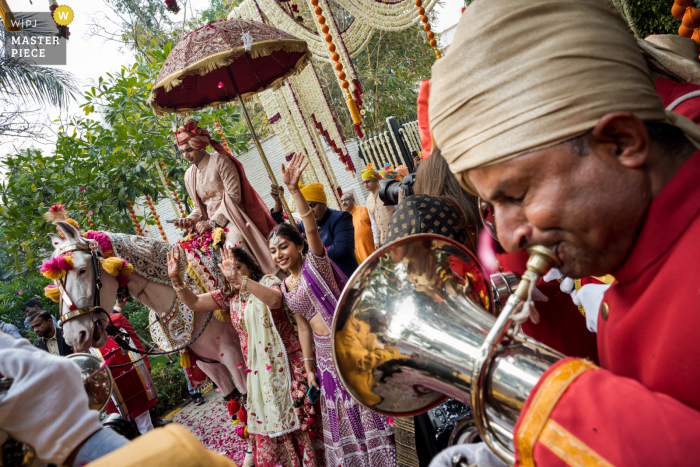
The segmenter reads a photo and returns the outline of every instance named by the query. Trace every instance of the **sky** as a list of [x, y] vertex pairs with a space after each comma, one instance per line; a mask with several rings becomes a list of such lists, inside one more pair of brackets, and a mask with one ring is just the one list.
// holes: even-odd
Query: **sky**
[[[122, 66], [134, 63], [134, 55], [116, 42], [106, 41], [89, 33], [92, 24], [96, 21], [106, 27], [114, 27], [104, 20], [104, 15], [114, 15], [102, 0], [59, 0], [58, 4], [70, 6], [74, 12], [74, 20], [69, 26], [71, 36], [67, 45], [67, 65], [55, 67], [67, 70], [75, 76], [81, 90], [93, 85], [99, 77], [109, 72], [118, 72]], [[443, 0], [436, 8], [438, 15], [437, 22], [432, 29], [437, 33], [447, 29], [457, 22], [461, 14], [462, 0]], [[49, 5], [49, 0], [23, 0], [7, 0], [10, 8], [14, 12], [47, 12]], [[56, 108], [47, 108], [44, 112], [52, 120], [80, 111], [79, 105], [83, 102], [80, 96], [63, 114]], [[187, 10], [200, 11], [209, 5], [209, 0], [187, 0]], [[0, 159], [13, 151], [12, 144], [0, 141], [0, 155]], [[52, 150], [52, 145], [43, 146], [30, 142], [26, 142], [48, 152]], [[176, 18], [181, 18], [183, 13], [181, 11]], [[178, 0], [179, 5], [183, 4], [183, 0]]]

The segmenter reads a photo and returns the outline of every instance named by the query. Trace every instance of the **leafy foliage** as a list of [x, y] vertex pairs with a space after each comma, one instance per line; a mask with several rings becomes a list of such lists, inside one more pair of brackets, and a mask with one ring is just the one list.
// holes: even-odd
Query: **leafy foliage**
[[[4, 43], [13, 34], [8, 32], [4, 28], [0, 28], [0, 95], [13, 96], [20, 98], [24, 103], [35, 103], [45, 105], [65, 107], [74, 98], [78, 91], [73, 75], [63, 70], [51, 67], [39, 66], [28, 60], [13, 58], [4, 53]], [[22, 20], [23, 16], [18, 16], [17, 20]]]
[[14, 272], [14, 266], [3, 264], [3, 255], [0, 251], [0, 271], [4, 271], [3, 276], [4, 280], [0, 281], [0, 320], [11, 323], [17, 327], [22, 335], [34, 341], [36, 337], [33, 331], [26, 330], [24, 326], [25, 314], [22, 310], [23, 304], [27, 301], [33, 298], [38, 298], [42, 303], [43, 309], [58, 317], [58, 309], [57, 304], [47, 299], [43, 294], [43, 289], [47, 283], [42, 276], [34, 275], [26, 276], [22, 274], [18, 274]]
[[[6, 177], [0, 184], [0, 237], [3, 241], [0, 245], [0, 317], [16, 324], [21, 317], [21, 305], [30, 294], [43, 298], [43, 288], [49, 281], [39, 275], [39, 265], [54, 251], [46, 235], [55, 231], [55, 227], [44, 220], [43, 215], [53, 204], [63, 204], [71, 217], [79, 223], [83, 232], [89, 230], [88, 215], [97, 230], [132, 233], [134, 228], [128, 213], [126, 199], [134, 200], [147, 193], [155, 202], [167, 196], [158, 176], [156, 165], [164, 162], [171, 182], [179, 183], [178, 194], [187, 202], [183, 176], [189, 164], [180, 154], [173, 137], [173, 129], [184, 123], [185, 117], [170, 115], [157, 117], [146, 104], [153, 83], [172, 46], [168, 42], [162, 50], [153, 51], [150, 56], [138, 57], [136, 64], [99, 78], [97, 85], [84, 92], [83, 116], [75, 116], [60, 126], [54, 155], [31, 149], [9, 156], [4, 162]], [[214, 121], [218, 120], [231, 150], [238, 153], [247, 149], [245, 125], [234, 106], [200, 112], [194, 117], [215, 136]], [[137, 217], [150, 225], [155, 224], [148, 211], [136, 211]]]
[[160, 414], [164, 413], [166, 409], [182, 402], [188, 395], [187, 384], [185, 374], [178, 361], [173, 361], [173, 363], [152, 363], [151, 373], [158, 396], [158, 403], [155, 408]]
[[[56, 229], [41, 217], [53, 204], [63, 204], [71, 217], [81, 225], [82, 232], [89, 229], [86, 213], [93, 220], [95, 229], [117, 232], [134, 232], [125, 202], [147, 194], [155, 201], [167, 196], [157, 174], [156, 164], [165, 163], [171, 181], [179, 182], [178, 194], [186, 200], [183, 176], [189, 164], [180, 154], [172, 133], [186, 119], [178, 116], [155, 116], [146, 103], [156, 75], [172, 46], [169, 42], [164, 48], [148, 57], [140, 57], [134, 65], [99, 78], [98, 84], [84, 93], [83, 116], [75, 116], [59, 127], [55, 154], [49, 155], [36, 150], [28, 150], [9, 156], [4, 163], [7, 176], [0, 184], [0, 237], [3, 241], [0, 257], [5, 267], [11, 266], [19, 274], [37, 274], [39, 264], [52, 250], [46, 235]], [[246, 151], [245, 127], [234, 107], [223, 107], [215, 111], [210, 109], [193, 116], [213, 133], [215, 120], [219, 121], [232, 152]], [[155, 223], [144, 211], [148, 225]], [[144, 219], [137, 210], [139, 221]]]
[[57, 106], [67, 106], [69, 102], [74, 99], [77, 92], [74, 77], [68, 72], [55, 68], [31, 64], [26, 61], [0, 55], [0, 92], [20, 96], [26, 102], [34, 102], [38, 104]]
[[655, 34], [677, 34], [681, 23], [680, 20], [672, 16], [671, 11], [673, 4], [673, 0], [628, 0], [631, 13], [641, 38]]

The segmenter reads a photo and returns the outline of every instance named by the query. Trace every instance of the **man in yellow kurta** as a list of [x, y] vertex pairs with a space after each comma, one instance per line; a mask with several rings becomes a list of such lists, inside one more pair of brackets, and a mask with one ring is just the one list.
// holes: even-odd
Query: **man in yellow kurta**
[[341, 206], [343, 210], [348, 212], [352, 215], [354, 228], [355, 244], [355, 253], [357, 257], [358, 263], [362, 263], [367, 257], [375, 251], [373, 227], [376, 228], [371, 222], [367, 206], [357, 206], [355, 200], [353, 193], [345, 193], [341, 198]]

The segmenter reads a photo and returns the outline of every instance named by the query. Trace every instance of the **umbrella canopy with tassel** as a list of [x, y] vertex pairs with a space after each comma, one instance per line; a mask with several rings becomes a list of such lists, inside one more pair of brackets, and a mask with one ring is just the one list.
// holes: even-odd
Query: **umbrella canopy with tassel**
[[[273, 184], [278, 185], [251, 121], [245, 104], [254, 94], [283, 85], [285, 79], [300, 72], [309, 62], [311, 56], [306, 42], [266, 24], [240, 19], [231, 19], [210, 23], [190, 33], [173, 48], [161, 70], [147, 101], [156, 114], [175, 113], [181, 115], [189, 115], [196, 111], [230, 102], [238, 102], [242, 109], [256, 146]], [[294, 219], [284, 197], [280, 197], [288, 219]]]

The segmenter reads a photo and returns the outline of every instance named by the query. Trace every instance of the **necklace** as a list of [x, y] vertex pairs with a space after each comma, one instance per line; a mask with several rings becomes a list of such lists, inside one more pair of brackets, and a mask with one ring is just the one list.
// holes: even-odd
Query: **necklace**
[[300, 266], [298, 274], [295, 275], [294, 273], [290, 271], [290, 285], [289, 290], [292, 291], [296, 291], [296, 289], [299, 279], [301, 276], [301, 270], [302, 268]]
[[290, 291], [296, 291], [296, 289], [299, 279], [301, 276], [301, 274], [295, 276], [292, 274], [290, 278]]

